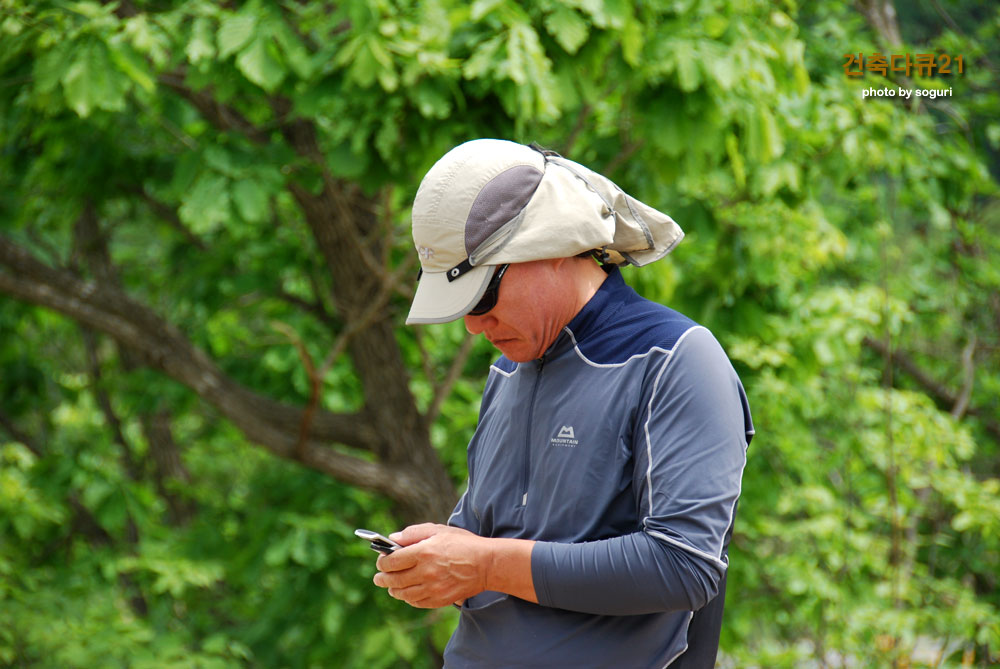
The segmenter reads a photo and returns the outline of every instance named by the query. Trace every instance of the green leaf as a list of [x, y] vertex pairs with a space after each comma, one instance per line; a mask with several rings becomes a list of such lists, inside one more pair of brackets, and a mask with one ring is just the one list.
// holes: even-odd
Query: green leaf
[[125, 20], [122, 34], [139, 53], [150, 57], [157, 66], [163, 66], [167, 61], [171, 44], [169, 38], [157, 24], [153, 22], [143, 13]]
[[615, 9], [611, 2], [606, 5], [605, 0], [574, 0], [572, 4], [576, 5], [591, 17], [595, 26], [599, 28], [607, 28], [616, 19], [620, 19], [620, 11], [616, 17], [609, 14], [606, 9]]
[[642, 24], [634, 18], [630, 18], [625, 23], [622, 29], [621, 44], [623, 59], [632, 67], [638, 67], [645, 42], [645, 35]]
[[398, 78], [392, 56], [382, 43], [380, 39], [373, 35], [367, 40], [367, 46], [376, 64], [376, 69], [377, 77], [383, 89], [389, 92], [395, 91], [398, 86]]
[[98, 108], [110, 111], [121, 111], [125, 105], [125, 95], [128, 89], [128, 80], [111, 64], [106, 47], [103, 43], [91, 40], [80, 49], [74, 62], [66, 71], [62, 79], [63, 89], [67, 104], [81, 117], [88, 117], [93, 110]]
[[528, 83], [528, 77], [526, 59], [526, 49], [525, 42], [527, 33], [532, 30], [530, 25], [518, 23], [509, 30], [507, 41], [507, 58], [505, 62], [506, 75], [515, 83], [522, 86]]
[[784, 147], [781, 134], [774, 116], [767, 107], [761, 105], [758, 109], [762, 136], [762, 144], [765, 151], [763, 155], [765, 160], [769, 160], [779, 156], [784, 152]]
[[709, 52], [704, 55], [703, 63], [706, 72], [722, 91], [729, 91], [737, 81], [737, 73], [735, 59], [730, 52], [723, 51], [719, 53]]
[[202, 61], [214, 58], [215, 54], [215, 42], [210, 20], [205, 17], [197, 17], [194, 21], [191, 31], [191, 36], [185, 49], [185, 53], [190, 63], [196, 65]]
[[698, 88], [701, 82], [701, 79], [698, 54], [694, 51], [692, 43], [688, 42], [679, 42], [678, 47], [674, 55], [676, 62], [678, 77], [678, 82], [681, 89], [686, 92], [691, 92]]
[[412, 89], [411, 96], [421, 115], [427, 118], [445, 119], [451, 110], [450, 94], [440, 86], [431, 81], [423, 80], [416, 87]]
[[725, 146], [735, 181], [740, 188], [745, 187], [746, 181], [746, 174], [744, 162], [739, 150], [737, 137], [731, 132], [726, 135]]
[[123, 36], [116, 36], [109, 44], [110, 56], [115, 65], [135, 83], [148, 93], [154, 92], [156, 84], [153, 74], [149, 70], [148, 62], [138, 54], [131, 45], [124, 41]]
[[71, 46], [68, 42], [61, 42], [37, 57], [33, 66], [33, 71], [35, 90], [40, 93], [48, 93], [56, 89], [64, 77], [68, 68], [71, 64], [70, 57], [72, 53]]
[[260, 184], [252, 180], [240, 179], [233, 186], [232, 196], [237, 211], [242, 218], [248, 222], [257, 223], [267, 220], [270, 216], [269, 200], [270, 192]]
[[577, 12], [558, 4], [545, 18], [544, 23], [547, 32], [570, 54], [575, 54], [586, 40], [589, 34], [589, 28], [586, 22]]
[[245, 15], [240, 14], [229, 16], [222, 20], [217, 36], [219, 51], [219, 57], [223, 59], [243, 48], [253, 37], [257, 21], [256, 16], [251, 14]]
[[474, 21], [478, 21], [504, 3], [505, 0], [476, 0], [472, 5], [470, 12], [470, 18]]
[[178, 213], [180, 217], [191, 229], [196, 234], [202, 234], [212, 232], [230, 218], [230, 197], [228, 179], [220, 175], [209, 172], [204, 172], [199, 177], [192, 188], [185, 195]]
[[712, 13], [705, 17], [703, 21], [703, 25], [706, 35], [714, 39], [720, 38], [729, 25], [728, 19], [723, 15], [716, 13]]
[[374, 82], [377, 76], [379, 69], [378, 63], [367, 44], [363, 44], [358, 49], [356, 58], [353, 61], [349, 70], [351, 79], [364, 88], [370, 87]]
[[268, 92], [273, 92], [285, 78], [286, 71], [280, 59], [280, 55], [273, 41], [259, 34], [237, 57], [236, 62], [238, 68], [248, 79]]
[[474, 52], [465, 62], [462, 69], [463, 77], [467, 79], [476, 79], [481, 77], [498, 65], [499, 60], [497, 56], [503, 43], [503, 35], [497, 35], [478, 45]]
[[280, 47], [284, 60], [295, 75], [302, 79], [311, 79], [317, 67], [310, 54], [301, 41], [288, 27], [285, 22], [277, 22], [274, 32], [274, 36]]

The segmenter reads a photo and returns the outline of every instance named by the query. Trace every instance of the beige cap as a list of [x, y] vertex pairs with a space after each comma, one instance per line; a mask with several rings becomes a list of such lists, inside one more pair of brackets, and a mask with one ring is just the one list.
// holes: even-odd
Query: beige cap
[[465, 316], [482, 297], [497, 265], [572, 256], [592, 250], [602, 253], [609, 263], [644, 265], [665, 256], [684, 236], [673, 219], [629, 196], [605, 177], [549, 151], [504, 140], [478, 139], [457, 146], [435, 163], [420, 184], [412, 209], [412, 235], [423, 269], [406, 323], [442, 323]]

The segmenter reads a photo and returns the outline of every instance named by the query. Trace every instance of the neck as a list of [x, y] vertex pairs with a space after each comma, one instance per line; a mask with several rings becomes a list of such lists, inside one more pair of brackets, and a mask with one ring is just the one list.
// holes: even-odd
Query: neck
[[601, 266], [589, 258], [573, 258], [580, 261], [578, 268], [574, 268], [578, 275], [577, 288], [577, 302], [573, 317], [592, 299], [608, 276]]

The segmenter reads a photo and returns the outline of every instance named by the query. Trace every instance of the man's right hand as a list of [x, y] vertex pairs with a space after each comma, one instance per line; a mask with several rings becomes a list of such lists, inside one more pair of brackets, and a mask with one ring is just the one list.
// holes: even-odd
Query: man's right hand
[[534, 541], [484, 538], [463, 529], [437, 524], [426, 523], [408, 527], [388, 537], [405, 547], [389, 555], [380, 555], [376, 564], [380, 571], [373, 579], [376, 585], [387, 588], [390, 595], [419, 608], [436, 608], [460, 602], [485, 590], [494, 590], [507, 593], [537, 603], [531, 576], [530, 554]]

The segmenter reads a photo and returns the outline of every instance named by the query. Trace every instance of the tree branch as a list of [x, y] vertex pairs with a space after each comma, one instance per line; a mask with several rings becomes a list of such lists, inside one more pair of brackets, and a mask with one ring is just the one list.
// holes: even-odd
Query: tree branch
[[195, 91], [188, 87], [184, 80], [183, 69], [161, 74], [159, 78], [160, 83], [177, 93], [193, 106], [210, 122], [219, 129], [225, 131], [235, 131], [244, 135], [256, 144], [263, 145], [269, 143], [270, 139], [269, 133], [255, 125], [240, 112], [231, 106], [218, 102], [212, 94], [210, 89]]
[[[232, 422], [253, 442], [261, 445], [280, 457], [297, 460], [295, 449], [302, 412], [254, 393], [223, 374], [206, 354], [192, 345], [179, 330], [121, 292], [95, 282], [85, 282], [67, 272], [49, 267], [4, 236], [0, 234], [0, 265], [11, 271], [0, 271], [0, 291], [16, 298], [56, 310], [86, 326], [109, 335], [141, 356], [144, 362], [190, 388]], [[379, 492], [404, 503], [411, 503], [427, 492], [426, 485], [417, 485], [405, 468], [389, 467], [332, 450], [324, 442], [335, 442], [371, 451], [379, 446], [377, 433], [370, 427], [371, 418], [366, 414], [334, 414], [324, 411], [316, 414], [312, 428], [312, 436], [300, 461], [305, 464], [346, 482]]]
[[[210, 89], [194, 92], [184, 83], [182, 70], [161, 76], [160, 81], [186, 99], [216, 128], [241, 132], [253, 142], [262, 145], [276, 139], [277, 131], [295, 152], [318, 168], [322, 178], [322, 188], [317, 194], [291, 179], [286, 186], [299, 204], [332, 279], [331, 295], [339, 317], [346, 323], [360, 321], [359, 326], [345, 342], [363, 386], [365, 403], [362, 423], [367, 432], [363, 441], [379, 458], [380, 466], [328, 450], [307, 449], [302, 461], [317, 467], [345, 467], [337, 476], [383, 492], [403, 505], [400, 510], [406, 519], [446, 519], [455, 501], [455, 488], [430, 441], [428, 427], [409, 390], [405, 361], [399, 348], [391, 315], [385, 306], [392, 292], [385, 287], [394, 284], [394, 279], [379, 260], [381, 239], [365, 238], [377, 229], [374, 202], [357, 188], [335, 179], [327, 167], [313, 122], [292, 116], [292, 104], [278, 95], [270, 100], [275, 119], [273, 134], [250, 122], [237, 110], [214, 99]], [[281, 446], [276, 446], [273, 439], [266, 440], [285, 457], [294, 457], [298, 439], [283, 432]], [[321, 419], [318, 415], [309, 429], [316, 438]], [[390, 479], [402, 476], [409, 480], [404, 486]]]
[[888, 51], [902, 44], [902, 40], [895, 8], [891, 0], [859, 0], [856, 6], [880, 38], [884, 50]]
[[155, 485], [160, 495], [167, 503], [170, 522], [175, 525], [182, 525], [192, 518], [196, 511], [196, 504], [190, 499], [180, 496], [171, 487], [171, 483], [175, 481], [186, 483], [191, 482], [191, 477], [181, 457], [180, 449], [173, 436], [169, 411], [159, 410], [152, 416], [143, 416], [143, 429], [149, 445], [149, 452], [154, 464], [153, 473]]
[[[890, 361], [909, 376], [930, 395], [939, 408], [950, 413], [959, 404], [960, 396], [954, 393], [943, 384], [938, 382], [917, 365], [909, 356], [897, 350], [889, 352], [884, 343], [867, 336], [863, 341], [864, 345]], [[964, 414], [976, 416], [984, 426], [996, 439], [1000, 440], [1000, 422], [991, 417], [990, 413], [977, 407], [967, 407]]]

